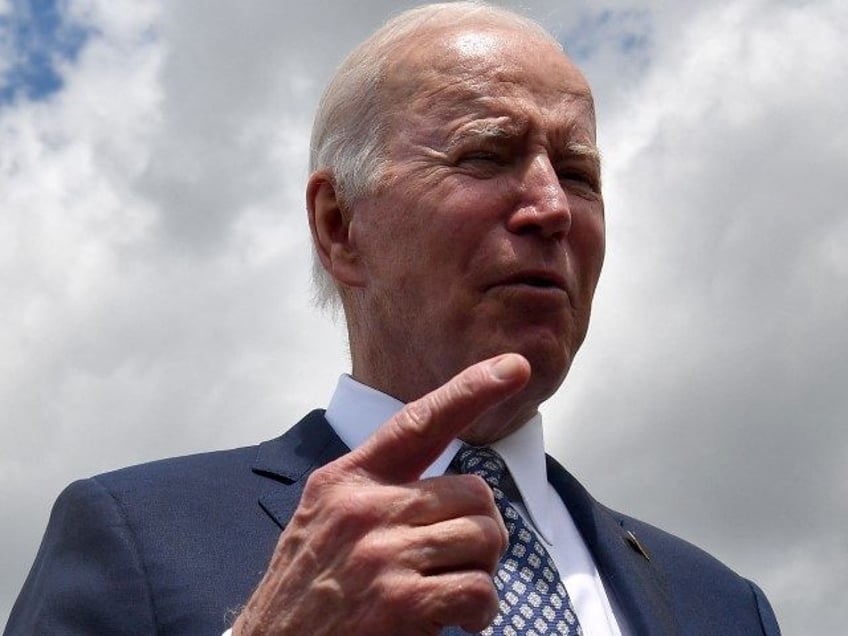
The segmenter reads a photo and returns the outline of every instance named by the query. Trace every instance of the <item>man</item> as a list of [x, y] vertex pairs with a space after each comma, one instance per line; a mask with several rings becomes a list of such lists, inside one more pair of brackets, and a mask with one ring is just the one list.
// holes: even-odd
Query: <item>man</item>
[[217, 634], [232, 624], [232, 634], [429, 634], [475, 632], [506, 634], [778, 634], [774, 614], [759, 589], [696, 548], [670, 535], [601, 507], [553, 460], [545, 459], [538, 405], [559, 388], [587, 331], [591, 303], [604, 255], [604, 213], [592, 96], [586, 81], [553, 39], [531, 21], [481, 4], [461, 3], [416, 9], [395, 19], [359, 47], [340, 68], [320, 105], [313, 134], [313, 170], [307, 186], [308, 212], [324, 294], [337, 293], [348, 323], [353, 377], [343, 377], [326, 413], [315, 411], [279, 439], [251, 448], [163, 461], [74, 483], [58, 500], [33, 570], [13, 611], [7, 633]]

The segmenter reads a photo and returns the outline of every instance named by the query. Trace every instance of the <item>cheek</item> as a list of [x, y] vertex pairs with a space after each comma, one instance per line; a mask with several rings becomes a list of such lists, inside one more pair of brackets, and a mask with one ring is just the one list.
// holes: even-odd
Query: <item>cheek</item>
[[382, 277], [388, 276], [401, 284], [425, 286], [440, 285], [444, 288], [452, 282], [458, 283], [464, 279], [479, 258], [500, 218], [509, 205], [509, 190], [504, 184], [496, 184], [494, 180], [483, 181], [447, 176], [436, 186], [426, 191], [382, 198], [379, 205], [363, 210], [357, 233], [357, 239], [364, 259], [372, 270], [382, 272]]
[[351, 234], [356, 250], [367, 269], [380, 279], [392, 272], [399, 274], [415, 259], [422, 246], [419, 215], [401, 200], [382, 198], [376, 204], [356, 210], [351, 228]]
[[436, 237], [440, 244], [461, 242], [470, 247], [478, 244], [499, 225], [504, 225], [510, 211], [514, 208], [516, 187], [505, 179], [495, 179], [483, 180], [466, 178], [457, 180], [455, 187], [449, 188], [440, 199], [433, 215], [434, 227], [438, 228]]
[[434, 227], [420, 223], [412, 214], [401, 219], [397, 216], [409, 214], [400, 210], [398, 215], [373, 224], [361, 237], [363, 261], [369, 274], [372, 288], [375, 293], [404, 300], [403, 304], [421, 312], [426, 303], [424, 299], [431, 298], [451, 277], [452, 263], [451, 241], [434, 232]]
[[601, 271], [605, 253], [605, 226], [603, 214], [602, 210], [587, 210], [575, 215], [569, 238], [578, 261], [582, 276], [593, 290]]

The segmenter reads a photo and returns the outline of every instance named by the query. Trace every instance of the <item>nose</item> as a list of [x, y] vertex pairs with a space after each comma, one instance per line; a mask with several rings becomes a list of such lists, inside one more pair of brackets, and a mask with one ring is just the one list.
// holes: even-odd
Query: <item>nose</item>
[[572, 220], [568, 197], [547, 154], [539, 153], [530, 160], [523, 171], [519, 188], [519, 198], [516, 206], [508, 221], [507, 226], [510, 231], [517, 234], [536, 233], [547, 238], [561, 239], [568, 235]]

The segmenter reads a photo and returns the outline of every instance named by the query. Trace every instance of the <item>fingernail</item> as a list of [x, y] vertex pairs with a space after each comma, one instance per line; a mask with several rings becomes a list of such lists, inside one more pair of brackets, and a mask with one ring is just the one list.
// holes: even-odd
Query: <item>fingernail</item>
[[490, 371], [493, 377], [497, 379], [506, 381], [515, 377], [521, 373], [523, 369], [522, 360], [518, 355], [504, 355], [495, 360], [491, 366]]

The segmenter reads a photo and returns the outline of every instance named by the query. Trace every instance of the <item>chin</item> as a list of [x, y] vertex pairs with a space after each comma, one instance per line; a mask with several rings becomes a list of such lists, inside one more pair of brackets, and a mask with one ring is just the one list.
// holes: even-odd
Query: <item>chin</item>
[[526, 388], [527, 398], [533, 401], [537, 406], [555, 394], [564, 381], [568, 370], [567, 368], [557, 373], [533, 372]]
[[514, 351], [521, 354], [530, 362], [533, 375], [541, 375], [560, 382], [570, 367], [576, 347], [562, 338], [561, 334], [551, 333], [546, 330], [541, 333], [535, 333], [523, 338], [519, 337], [514, 340]]
[[573, 356], [569, 351], [559, 348], [553, 351], [549, 348], [539, 350], [518, 351], [527, 359], [531, 367], [531, 377], [525, 390], [541, 403], [555, 393], [564, 381], [572, 364]]

